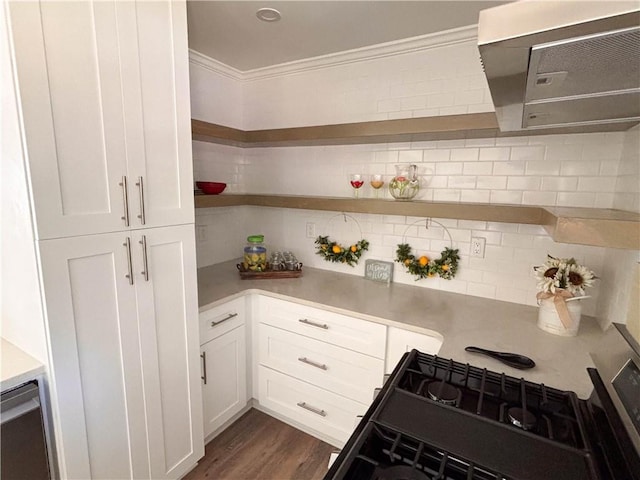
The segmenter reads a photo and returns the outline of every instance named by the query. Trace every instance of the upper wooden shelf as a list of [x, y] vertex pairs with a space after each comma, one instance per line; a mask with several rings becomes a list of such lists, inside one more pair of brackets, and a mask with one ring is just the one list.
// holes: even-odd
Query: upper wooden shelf
[[221, 195], [195, 195], [195, 208], [219, 207], [244, 205], [357, 213], [366, 213], [434, 218], [444, 218], [511, 223], [542, 225], [556, 242], [616, 248], [640, 249], [640, 215], [631, 212], [609, 209], [561, 208], [517, 205], [412, 201], [398, 201], [392, 200], [273, 195], [225, 194]]
[[544, 129], [521, 132], [499, 132], [495, 112], [440, 116], [314, 126], [246, 131], [192, 119], [192, 136], [194, 140], [248, 147], [323, 145], [409, 142], [422, 141], [531, 135], [545, 135], [559, 133], [583, 133], [627, 130], [637, 123], [624, 123], [604, 125], [595, 125], [558, 129]]

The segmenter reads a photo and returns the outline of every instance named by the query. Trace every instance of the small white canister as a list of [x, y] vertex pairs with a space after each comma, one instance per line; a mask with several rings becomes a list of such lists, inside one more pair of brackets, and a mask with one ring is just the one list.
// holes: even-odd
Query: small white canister
[[539, 308], [537, 326], [544, 331], [557, 335], [564, 336], [576, 336], [579, 328], [582, 308], [581, 301], [577, 299], [568, 299], [566, 304], [571, 320], [571, 324], [568, 329], [563, 324], [556, 308], [553, 298], [547, 298], [538, 300]]

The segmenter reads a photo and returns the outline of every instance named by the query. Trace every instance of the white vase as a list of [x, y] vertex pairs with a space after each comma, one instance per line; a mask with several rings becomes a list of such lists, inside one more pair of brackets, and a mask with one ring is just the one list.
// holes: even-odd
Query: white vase
[[537, 324], [540, 329], [550, 333], [562, 336], [576, 336], [579, 328], [581, 314], [582, 308], [581, 301], [577, 300], [565, 302], [571, 319], [571, 325], [567, 329], [562, 322], [554, 304], [553, 298], [539, 300], [538, 320]]

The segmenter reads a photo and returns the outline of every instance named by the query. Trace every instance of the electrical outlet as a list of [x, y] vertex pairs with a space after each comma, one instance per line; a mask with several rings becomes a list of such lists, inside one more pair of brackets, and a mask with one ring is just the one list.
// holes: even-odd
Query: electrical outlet
[[316, 227], [315, 223], [308, 222], [310, 223], [306, 223], [306, 237], [309, 238], [315, 238], [316, 234]]
[[482, 237], [472, 237], [471, 242], [471, 256], [474, 257], [484, 258], [485, 254], [485, 249], [486, 239]]

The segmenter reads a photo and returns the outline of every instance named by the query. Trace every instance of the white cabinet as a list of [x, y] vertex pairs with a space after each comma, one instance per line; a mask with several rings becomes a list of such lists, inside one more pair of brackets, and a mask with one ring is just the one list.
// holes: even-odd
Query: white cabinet
[[373, 399], [374, 389], [383, 384], [386, 326], [304, 305], [259, 295], [257, 305], [258, 362], [254, 367], [258, 373], [258, 399], [261, 406], [337, 446], [343, 445], [351, 433], [357, 416], [364, 414]]
[[34, 258], [40, 263], [41, 295], [45, 307], [52, 413], [61, 478], [180, 478], [203, 456], [202, 413], [200, 377], [189, 101], [186, 4], [179, 0], [130, 1], [84, 1], [72, 2], [7, 2], [12, 64], [20, 114], [20, 123], [36, 239]]
[[53, 396], [57, 399], [58, 447], [61, 451], [61, 477], [66, 478], [178, 478], [186, 473], [203, 454], [201, 423], [201, 395], [198, 362], [198, 331], [193, 226], [178, 226], [121, 233], [116, 233], [42, 241], [40, 245], [52, 363], [51, 368]]
[[247, 359], [244, 297], [200, 313], [202, 379], [204, 422], [204, 437], [207, 438], [246, 407], [248, 401], [247, 386]]
[[145, 227], [190, 223], [194, 222], [189, 103], [186, 10], [183, 2], [157, 0], [150, 2], [90, 1], [76, 2], [11, 2], [10, 11], [17, 72], [38, 237], [44, 239]]
[[388, 327], [387, 338], [387, 347], [385, 365], [385, 373], [390, 374], [404, 353], [416, 349], [426, 354], [436, 355], [442, 346], [443, 341], [443, 337], [439, 334], [435, 332], [431, 335], [410, 331], [395, 327]]

